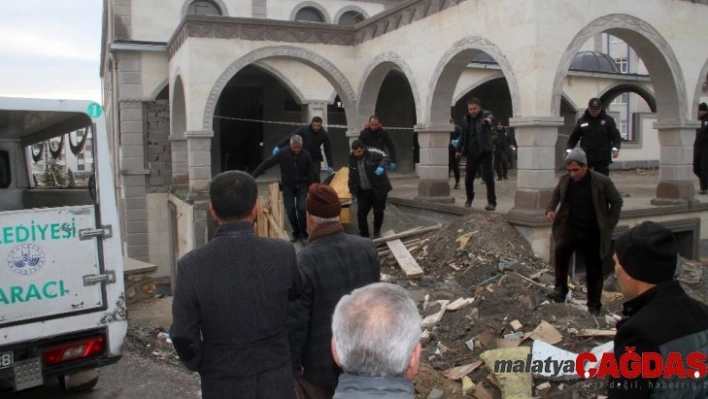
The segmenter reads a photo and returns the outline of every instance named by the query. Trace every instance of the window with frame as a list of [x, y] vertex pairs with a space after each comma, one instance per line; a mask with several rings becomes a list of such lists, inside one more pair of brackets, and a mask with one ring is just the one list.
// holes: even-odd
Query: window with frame
[[326, 21], [325, 20], [321, 13], [316, 8], [310, 7], [304, 7], [297, 12], [295, 17], [295, 21], [318, 22], [322, 23]]
[[620, 70], [621, 73], [628, 73], [628, 61], [626, 57], [622, 57], [618, 58], [615, 58], [614, 60]]
[[220, 16], [221, 12], [218, 6], [211, 2], [203, 0], [198, 0], [191, 3], [188, 8], [187, 13], [188, 15], [205, 16]]
[[629, 140], [628, 127], [627, 121], [625, 120], [621, 120], [620, 123], [620, 128], [619, 128], [621, 136], [626, 140]]
[[337, 23], [340, 25], [354, 25], [364, 20], [366, 18], [362, 14], [356, 11], [347, 11], [341, 15]]

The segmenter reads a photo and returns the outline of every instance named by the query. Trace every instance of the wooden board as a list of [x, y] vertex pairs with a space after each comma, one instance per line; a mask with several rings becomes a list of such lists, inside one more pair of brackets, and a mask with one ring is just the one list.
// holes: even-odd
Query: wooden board
[[[413, 256], [409, 252], [401, 240], [396, 240], [385, 242], [391, 251], [400, 267], [406, 274], [408, 278], [418, 278], [423, 277], [424, 273]], [[390, 230], [383, 233], [383, 237], [391, 236], [395, 234], [392, 230]]]

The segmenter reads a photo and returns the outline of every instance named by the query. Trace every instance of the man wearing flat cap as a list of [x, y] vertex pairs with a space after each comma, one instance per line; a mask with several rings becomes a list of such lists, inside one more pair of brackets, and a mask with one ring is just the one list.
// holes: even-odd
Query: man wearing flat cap
[[619, 220], [623, 199], [610, 179], [606, 176], [589, 169], [585, 152], [580, 148], [574, 148], [565, 159], [565, 166], [568, 173], [560, 178], [546, 209], [546, 218], [553, 223], [552, 234], [555, 245], [554, 249], [555, 285], [551, 298], [558, 302], [564, 302], [568, 292], [568, 276], [570, 260], [575, 251], [584, 257], [586, 266], [587, 294], [588, 311], [595, 316], [600, 315], [603, 280], [602, 267], [604, 259], [610, 255], [612, 233]]
[[[678, 246], [671, 232], [661, 225], [650, 221], [645, 222], [623, 233], [615, 242], [615, 273], [622, 293], [627, 300], [623, 305], [624, 319], [617, 323], [617, 333], [614, 340], [614, 354], [618, 360], [629, 351], [641, 354], [650, 352], [662, 355], [662, 366], [666, 366], [668, 353], [679, 353], [684, 368], [688, 353], [701, 352], [708, 357], [708, 306], [688, 296], [674, 277], [678, 259]], [[610, 398], [703, 398], [708, 397], [708, 380], [705, 375], [698, 378], [649, 378], [641, 374], [636, 380], [614, 379], [610, 381], [608, 392]]]
[[309, 190], [306, 202], [307, 225], [310, 232], [308, 245], [298, 253], [298, 264], [303, 275], [304, 289], [300, 297], [290, 304], [288, 326], [292, 363], [297, 381], [297, 387], [301, 398], [332, 398], [341, 371], [334, 361], [330, 350], [332, 314], [340, 298], [355, 289], [380, 280], [380, 266], [375, 246], [371, 240], [356, 236], [345, 234], [339, 219], [341, 208], [340, 200], [334, 189], [327, 185], [313, 184]]
[[579, 118], [574, 129], [571, 134], [567, 144], [566, 154], [568, 153], [580, 143], [580, 147], [585, 151], [587, 158], [587, 164], [590, 169], [609, 177], [609, 164], [611, 164], [613, 159], [618, 157], [622, 140], [614, 119], [606, 113], [602, 106], [601, 101], [597, 98], [592, 98], [589, 102], [586, 110], [583, 116]]
[[694, 143], [694, 153], [693, 170], [697, 177], [699, 178], [700, 194], [708, 194], [708, 105], [704, 102], [699, 104], [698, 111], [700, 126], [696, 131], [696, 137]]

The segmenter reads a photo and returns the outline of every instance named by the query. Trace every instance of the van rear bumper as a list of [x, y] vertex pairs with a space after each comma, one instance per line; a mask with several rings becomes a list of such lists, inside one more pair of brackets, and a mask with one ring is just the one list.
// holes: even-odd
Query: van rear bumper
[[[20, 343], [9, 346], [0, 347], [0, 353], [9, 352], [13, 353], [15, 361], [36, 358], [42, 359], [43, 349], [66, 343], [92, 337], [100, 336], [107, 337], [107, 328], [101, 328], [82, 332], [68, 334], [38, 341]], [[51, 366], [45, 366], [42, 362], [41, 369], [42, 375], [45, 382], [52, 378], [105, 366], [115, 363], [122, 358], [121, 354], [112, 354], [109, 350], [110, 345], [106, 345], [103, 353], [89, 358], [79, 359]], [[15, 373], [13, 367], [0, 369], [0, 390], [10, 388], [15, 389]]]

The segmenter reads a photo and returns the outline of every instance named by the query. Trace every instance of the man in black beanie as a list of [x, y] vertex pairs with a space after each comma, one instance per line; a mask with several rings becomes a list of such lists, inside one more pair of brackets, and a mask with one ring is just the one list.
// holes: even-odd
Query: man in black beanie
[[[614, 340], [614, 351], [617, 361], [629, 350], [639, 354], [650, 352], [661, 354], [663, 361], [662, 367], [666, 365], [667, 354], [673, 352], [680, 353], [684, 366], [688, 353], [701, 352], [708, 357], [708, 306], [688, 296], [677, 281], [673, 280], [678, 259], [678, 246], [671, 232], [659, 224], [650, 221], [646, 221], [622, 234], [615, 242], [615, 273], [622, 293], [628, 301], [623, 304], [624, 319], [617, 323], [618, 330]], [[704, 398], [708, 396], [708, 381], [706, 377], [682, 379], [678, 377], [667, 378], [650, 378], [641, 375], [635, 380], [620, 378], [611, 380], [608, 388], [609, 398], [640, 398], [659, 397]]]
[[610, 256], [611, 240], [613, 231], [619, 220], [623, 200], [613, 183], [608, 177], [589, 169], [585, 152], [580, 148], [575, 148], [565, 157], [565, 166], [568, 173], [560, 178], [546, 208], [546, 218], [553, 223], [552, 230], [554, 245], [555, 288], [550, 297], [556, 302], [564, 302], [569, 290], [568, 281], [569, 266], [572, 255], [577, 252], [585, 258], [587, 287], [587, 303], [589, 312], [597, 317], [600, 313], [603, 280], [602, 269], [603, 261]]

